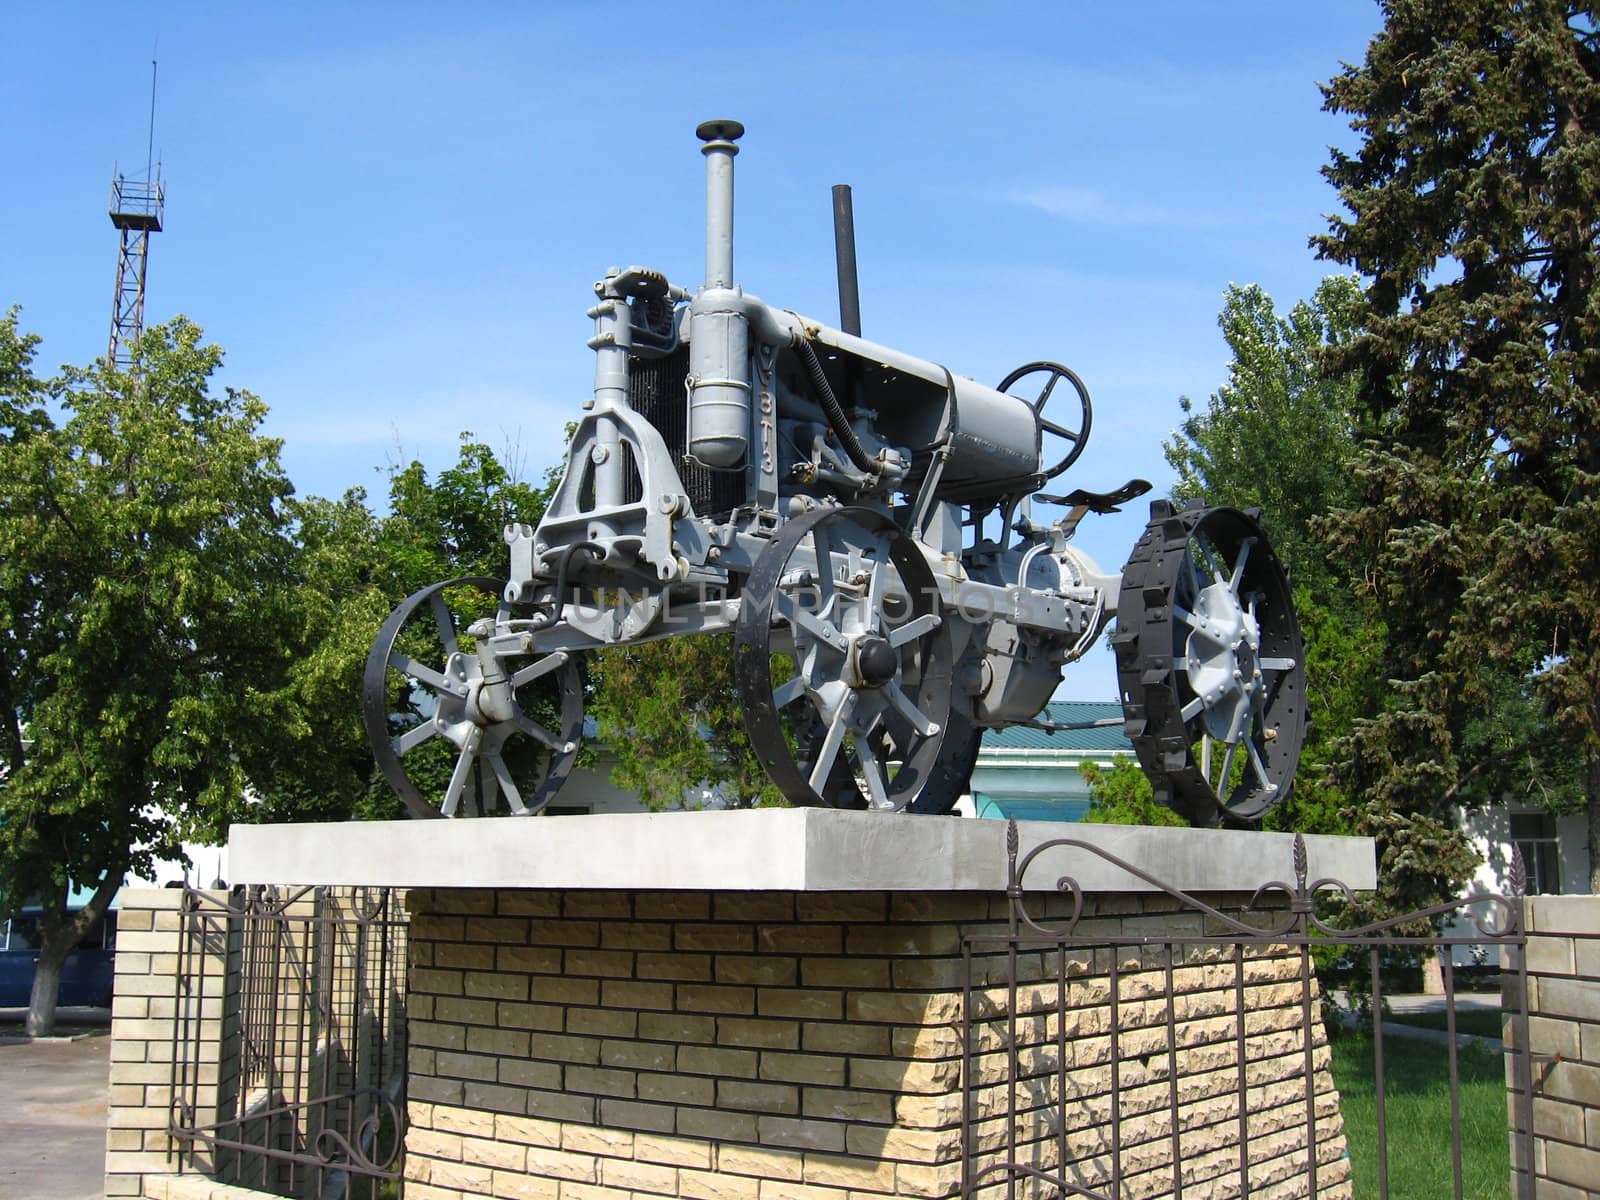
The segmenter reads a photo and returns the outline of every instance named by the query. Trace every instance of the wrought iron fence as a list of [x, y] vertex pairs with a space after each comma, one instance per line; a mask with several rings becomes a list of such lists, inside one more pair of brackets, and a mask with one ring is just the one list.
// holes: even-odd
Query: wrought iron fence
[[282, 1196], [374, 1200], [402, 1195], [399, 1164], [404, 1138], [406, 925], [392, 889], [248, 888], [223, 895], [185, 889], [171, 1064], [173, 1105], [168, 1130], [181, 1148], [179, 1168]]
[[[968, 1200], [1038, 1200], [1065, 1195], [1100, 1200], [1200, 1197], [1350, 1196], [1353, 1155], [1363, 1163], [1365, 1195], [1391, 1196], [1384, 1022], [1370, 1019], [1377, 1144], [1352, 1147], [1332, 1074], [1327, 1023], [1360, 1020], [1347, 1009], [1382, 1014], [1388, 969], [1397, 956], [1439, 956], [1451, 1126], [1438, 1131], [1439, 1186], [1428, 1194], [1463, 1196], [1461, 1081], [1455, 948], [1496, 948], [1501, 958], [1511, 1037], [1502, 1044], [1510, 1096], [1510, 1160], [1494, 1194], [1532, 1197], [1532, 1178], [1515, 1167], [1532, 1161], [1532, 1089], [1520, 873], [1513, 868], [1513, 896], [1483, 896], [1343, 929], [1328, 914], [1356, 898], [1338, 879], [1309, 879], [1305, 842], [1293, 840], [1291, 879], [1267, 880], [1251, 894], [1201, 899], [1086, 841], [1066, 836], [1020, 853], [1014, 822], [1008, 832], [1010, 917], [1006, 930], [971, 934], [964, 945], [962, 1196]], [[1134, 906], [1085, 895], [1069, 870], [1030, 897], [1028, 871], [1057, 873], [1073, 854], [1110, 863], [1136, 881], [1145, 899]], [[1340, 971], [1356, 1001], [1321, 991], [1318, 966], [1325, 977]], [[1446, 919], [1470, 915], [1467, 937], [1436, 933]]]

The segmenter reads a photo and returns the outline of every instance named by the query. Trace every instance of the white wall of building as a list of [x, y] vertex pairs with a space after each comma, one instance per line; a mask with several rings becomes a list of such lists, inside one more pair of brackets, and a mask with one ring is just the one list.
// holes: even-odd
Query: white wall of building
[[[1461, 826], [1483, 861], [1462, 895], [1487, 894], [1505, 896], [1512, 891], [1512, 847], [1521, 844], [1530, 894], [1583, 894], [1589, 892], [1589, 870], [1584, 813], [1553, 815], [1529, 806], [1508, 803], [1460, 812]], [[1447, 926], [1447, 933], [1472, 937], [1470, 919], [1458, 919]], [[1490, 905], [1472, 905], [1472, 915], [1481, 921], [1490, 915]], [[1454, 960], [1459, 964], [1469, 963], [1468, 948], [1456, 947]]]

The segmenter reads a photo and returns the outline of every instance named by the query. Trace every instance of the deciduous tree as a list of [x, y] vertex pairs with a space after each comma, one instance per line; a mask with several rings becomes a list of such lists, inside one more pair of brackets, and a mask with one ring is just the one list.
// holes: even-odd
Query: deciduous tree
[[1355, 447], [1354, 379], [1327, 371], [1323, 351], [1346, 344], [1358, 330], [1363, 305], [1359, 284], [1352, 276], [1331, 276], [1322, 281], [1310, 299], [1296, 302], [1285, 316], [1278, 313], [1272, 298], [1258, 285], [1229, 285], [1218, 321], [1231, 355], [1227, 380], [1200, 408], [1186, 397], [1179, 400], [1185, 418], [1163, 449], [1177, 476], [1174, 497], [1262, 510], [1273, 544], [1297, 586], [1308, 588], [1316, 604], [1349, 610], [1342, 575], [1312, 525], [1334, 508], [1346, 507], [1355, 492], [1349, 470]]
[[[36, 339], [19, 335], [15, 310], [0, 325], [0, 729], [0, 910], [42, 902], [41, 948], [26, 1028], [35, 1035], [52, 1029], [60, 967], [131, 870], [147, 874], [158, 860], [178, 858], [181, 839], [215, 834], [242, 808], [247, 762], [265, 754], [279, 727], [278, 692], [293, 658], [284, 631], [292, 625], [294, 549], [283, 504], [292, 490], [278, 463], [279, 443], [258, 433], [265, 406], [248, 392], [211, 387], [222, 351], [202, 343], [200, 328], [181, 318], [147, 332], [140, 345], [138, 378], [102, 365], [41, 381], [32, 371]], [[74, 887], [90, 894], [88, 903], [69, 913], [68, 898]]]
[[687, 789], [700, 785], [718, 788], [727, 801], [737, 806], [781, 803], [781, 795], [774, 789], [749, 745], [733, 673], [732, 640], [727, 634], [676, 637], [635, 647], [597, 651], [589, 667], [591, 708], [597, 720], [598, 736], [618, 758], [611, 777], [618, 786], [637, 793], [646, 806], [656, 810], [679, 806]]
[[465, 432], [455, 462], [432, 478], [419, 460], [390, 466], [387, 473], [387, 511], [374, 514], [364, 489], [354, 488], [337, 500], [314, 497], [293, 500], [288, 507], [297, 541], [297, 605], [292, 639], [296, 652], [281, 694], [283, 736], [271, 749], [276, 757], [251, 774], [262, 820], [341, 820], [353, 817], [398, 818], [405, 810], [377, 772], [361, 719], [361, 691], [365, 661], [381, 625], [397, 603], [419, 588], [465, 575], [504, 578], [507, 552], [502, 530], [511, 522], [537, 523], [554, 484], [524, 481], [492, 448]]
[[1163, 448], [1178, 477], [1174, 497], [1262, 510], [1267, 530], [1295, 585], [1295, 604], [1306, 642], [1307, 694], [1313, 721], [1291, 795], [1267, 820], [1271, 827], [1309, 832], [1349, 832], [1348, 799], [1329, 779], [1336, 744], [1356, 719], [1378, 705], [1383, 683], [1374, 652], [1383, 630], [1346, 584], [1343, 565], [1332, 559], [1317, 527], [1330, 511], [1348, 505], [1355, 494], [1350, 469], [1356, 449], [1355, 379], [1328, 371], [1324, 355], [1355, 337], [1364, 300], [1353, 276], [1330, 276], [1306, 299], [1280, 316], [1271, 297], [1257, 285], [1229, 286], [1218, 321], [1231, 354], [1227, 381], [1200, 407], [1184, 397], [1180, 402], [1186, 418]]

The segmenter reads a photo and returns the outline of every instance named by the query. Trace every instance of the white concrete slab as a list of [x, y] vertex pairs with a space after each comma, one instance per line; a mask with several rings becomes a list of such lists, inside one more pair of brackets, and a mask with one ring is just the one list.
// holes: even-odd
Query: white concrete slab
[[[1006, 824], [1001, 821], [808, 809], [756, 810], [234, 826], [229, 837], [232, 882], [447, 887], [767, 891], [1004, 891], [1007, 886]], [[1022, 854], [1057, 838], [1088, 844], [1047, 849], [1027, 868], [1023, 883], [1027, 891], [1051, 891], [1069, 875], [1087, 892], [1155, 890], [1155, 886], [1103, 857], [1118, 857], [1168, 885], [1190, 891], [1252, 891], [1267, 880], [1293, 881], [1291, 834], [1024, 821], [1018, 825]], [[1370, 838], [1306, 837], [1311, 876], [1337, 878], [1359, 891], [1375, 886], [1375, 850]]]

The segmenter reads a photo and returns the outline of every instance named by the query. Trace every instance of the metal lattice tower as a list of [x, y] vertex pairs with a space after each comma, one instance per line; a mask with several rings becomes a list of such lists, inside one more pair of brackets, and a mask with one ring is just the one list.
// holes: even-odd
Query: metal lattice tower
[[107, 361], [116, 368], [136, 372], [132, 349], [143, 330], [148, 256], [150, 235], [163, 229], [164, 185], [160, 177], [160, 163], [152, 165], [157, 63], [153, 58], [146, 168], [143, 180], [126, 179], [115, 167], [109, 206], [110, 219], [121, 235]]
[[143, 328], [149, 242], [151, 234], [163, 229], [164, 187], [158, 168], [145, 180], [129, 180], [118, 174], [113, 178], [109, 213], [112, 223], [121, 233], [107, 360], [118, 369], [134, 370], [133, 347]]

